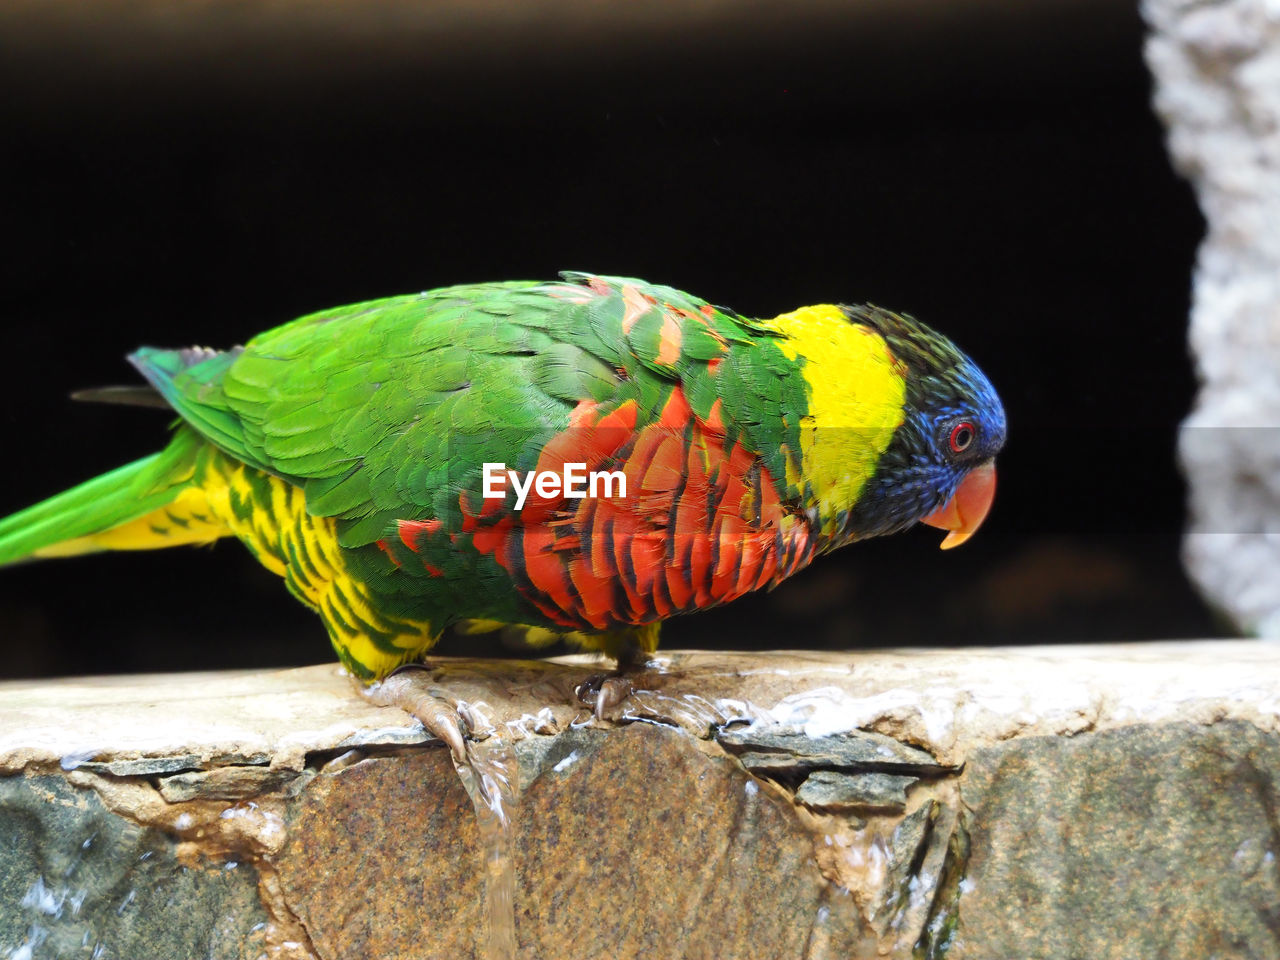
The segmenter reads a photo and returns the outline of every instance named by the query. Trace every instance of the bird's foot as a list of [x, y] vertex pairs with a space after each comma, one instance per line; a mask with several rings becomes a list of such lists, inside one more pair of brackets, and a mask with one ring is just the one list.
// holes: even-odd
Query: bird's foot
[[631, 697], [639, 685], [642, 689], [648, 685], [637, 681], [648, 673], [649, 656], [657, 646], [658, 624], [650, 624], [639, 627], [617, 630], [604, 635], [600, 648], [608, 656], [612, 656], [616, 662], [616, 670], [591, 675], [575, 688], [575, 694], [580, 703], [591, 708], [596, 719], [601, 720]]
[[580, 703], [590, 708], [599, 721], [630, 697], [635, 688], [631, 677], [619, 675], [618, 673], [598, 673], [588, 677], [575, 688], [575, 694]]
[[467, 738], [483, 738], [465, 707], [438, 692], [429, 685], [429, 676], [420, 665], [407, 665], [397, 669], [378, 684], [365, 689], [364, 694], [370, 701], [382, 706], [395, 706], [419, 720], [425, 729], [448, 746], [456, 764], [468, 763]]

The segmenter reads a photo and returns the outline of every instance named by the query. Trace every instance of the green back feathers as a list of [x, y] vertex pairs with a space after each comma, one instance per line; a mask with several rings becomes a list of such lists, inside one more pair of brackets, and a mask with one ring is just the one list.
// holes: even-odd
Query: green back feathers
[[435, 517], [460, 525], [459, 493], [480, 494], [481, 463], [501, 460], [514, 469], [531, 469], [548, 440], [566, 429], [574, 406], [588, 399], [605, 412], [629, 401], [655, 416], [678, 383], [696, 415], [706, 418], [719, 399], [728, 428], [749, 430], [754, 450], [777, 451], [776, 435], [788, 423], [785, 406], [804, 402], [801, 385], [786, 386], [785, 374], [795, 367], [778, 351], [735, 350], [775, 336], [775, 332], [675, 290], [634, 280], [565, 274], [565, 283], [514, 282], [460, 286], [362, 303], [312, 314], [262, 334], [233, 352], [141, 350], [130, 359], [191, 426], [236, 459], [303, 486], [309, 513], [337, 518], [340, 543], [354, 548], [380, 539], [397, 520]]

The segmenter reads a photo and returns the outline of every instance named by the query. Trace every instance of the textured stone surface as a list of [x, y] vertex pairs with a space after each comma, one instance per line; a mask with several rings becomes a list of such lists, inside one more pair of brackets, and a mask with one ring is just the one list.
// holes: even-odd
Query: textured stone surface
[[[688, 738], [677, 731], [639, 725], [616, 731], [575, 731], [556, 738], [555, 748], [542, 754], [538, 776], [526, 785], [516, 811], [517, 935], [524, 957], [637, 958], [680, 956], [801, 957], [821, 914], [830, 914], [829, 894], [812, 856], [812, 840], [793, 815], [788, 801], [749, 778], [734, 762], [689, 749]], [[311, 786], [297, 805], [280, 868], [285, 893], [323, 957], [479, 956], [486, 916], [482, 853], [469, 802], [443, 749], [413, 757], [366, 761]], [[847, 936], [858, 924], [848, 917], [836, 948], [853, 949]]]
[[175, 803], [196, 799], [241, 800], [283, 787], [298, 776], [296, 771], [258, 766], [233, 765], [204, 771], [185, 772], [161, 778], [159, 782], [160, 795], [168, 802]]
[[937, 771], [938, 764], [930, 754], [883, 735], [862, 731], [849, 731], [836, 736], [815, 737], [798, 731], [754, 724], [748, 727], [727, 729], [717, 735], [717, 741], [738, 756], [743, 765], [754, 772], [797, 772], [810, 769], [839, 768]]
[[[960, 650], [871, 650], [843, 654], [796, 651], [752, 654], [672, 652], [659, 659], [660, 670], [621, 707], [618, 718], [676, 723], [696, 736], [742, 734], [746, 720], [818, 739], [860, 732], [880, 735], [930, 755], [942, 766], [957, 767], [973, 748], [1018, 736], [1072, 733], [1174, 718], [1204, 722], [1225, 718], [1245, 719], [1267, 730], [1280, 730], [1274, 703], [1280, 679], [1280, 650], [1254, 641], [1123, 644]], [[333, 665], [282, 671], [88, 678], [53, 682], [0, 682], [0, 771], [30, 768], [92, 769], [99, 762], [116, 774], [178, 771], [230, 764], [265, 764], [300, 771], [308, 755], [421, 744], [430, 738], [416, 721], [395, 709], [374, 706], [359, 696]], [[480, 662], [433, 657], [433, 678], [456, 699], [489, 704], [496, 718], [530, 731], [563, 729], [586, 714], [573, 708], [573, 686], [599, 670], [597, 659], [572, 657], [540, 662]]]
[[[573, 687], [599, 666], [590, 660], [502, 663], [436, 659], [420, 675], [435, 695], [454, 699], [479, 737], [470, 750], [517, 773], [520, 797], [511, 820], [518, 956], [686, 958], [1063, 958], [1279, 958], [1280, 646], [1240, 641], [1107, 647], [816, 654], [669, 654], [612, 716], [599, 722], [571, 698]], [[444, 747], [396, 709], [371, 706], [328, 667], [264, 674], [0, 685], [0, 769], [20, 772], [0, 779], [0, 957], [104, 956], [261, 957], [277, 960], [484, 956], [487, 920], [486, 849], [473, 807]]]
[[808, 775], [796, 792], [796, 800], [808, 806], [839, 809], [868, 807], [904, 809], [907, 801], [906, 791], [918, 778], [879, 773], [844, 773], [837, 771], [819, 770]]
[[10, 682], [0, 685], [0, 773], [30, 765], [55, 764], [65, 769], [82, 768], [122, 776], [190, 770], [225, 764], [264, 764], [294, 757], [298, 762], [307, 751], [336, 749], [371, 744], [420, 743], [427, 739], [420, 726], [406, 716], [379, 708], [352, 694], [352, 687], [334, 665], [287, 671], [73, 678], [56, 682]]
[[1245, 627], [1271, 637], [1280, 636], [1280, 12], [1273, 0], [1143, 0], [1142, 11], [1152, 31], [1145, 52], [1156, 81], [1155, 104], [1168, 129], [1168, 144], [1176, 167], [1192, 181], [1208, 225], [1195, 270], [1190, 340], [1203, 388], [1180, 437], [1180, 452], [1190, 489], [1191, 523], [1183, 551], [1189, 569], [1208, 597]]
[[947, 960], [989, 960], [994, 957], [1128, 959], [1139, 958], [1278, 958], [1280, 949], [1280, 741], [1246, 724], [1225, 723], [1211, 727], [1177, 724], [1133, 728], [1071, 738], [1030, 738], [974, 752], [960, 783], [970, 849], [958, 904], [950, 912], [955, 927]]
[[180, 862], [176, 842], [168, 835], [112, 814], [94, 792], [76, 789], [59, 775], [0, 778], [0, 956], [33, 960], [48, 958], [201, 958], [227, 960], [257, 956], [261, 943], [252, 930], [268, 920], [257, 894], [258, 874], [252, 864], [237, 861], [191, 864]]

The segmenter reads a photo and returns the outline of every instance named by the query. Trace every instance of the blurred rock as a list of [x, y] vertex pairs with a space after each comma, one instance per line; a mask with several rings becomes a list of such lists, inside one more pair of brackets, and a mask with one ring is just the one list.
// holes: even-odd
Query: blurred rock
[[[1207, 597], [1249, 631], [1280, 638], [1280, 16], [1270, 0], [1233, 0], [1206, 4], [1175, 0], [1143, 0], [1142, 11], [1152, 31], [1145, 54], [1156, 79], [1155, 106], [1167, 126], [1169, 150], [1178, 169], [1194, 183], [1208, 227], [1195, 270], [1190, 339], [1202, 385], [1194, 410], [1183, 425], [1179, 449], [1190, 490], [1191, 525], [1184, 544], [1185, 563]], [[1136, 375], [1156, 377], [1135, 364]]]
[[1280, 741], [1246, 724], [1224, 723], [1210, 727], [1175, 723], [1129, 728], [1075, 738], [1030, 738], [976, 751], [968, 762], [961, 790], [969, 845], [956, 905], [943, 911], [947, 960], [1087, 957], [1093, 960], [1236, 957], [1270, 960], [1280, 957], [1280, 868], [1276, 840], [1280, 832], [1275, 803], [1280, 794]]
[[[436, 694], [463, 703], [477, 736], [474, 755], [517, 784], [507, 805], [518, 955], [525, 958], [1033, 958], [1280, 958], [1280, 820], [1280, 647], [1238, 642], [962, 651], [871, 650], [847, 655], [686, 653], [664, 656], [611, 718], [594, 720], [571, 693], [599, 664], [586, 657], [504, 663], [433, 658], [422, 675]], [[0, 827], [0, 957], [143, 956], [323, 960], [491, 956], [486, 950], [494, 835], [482, 827], [447, 750], [400, 710], [372, 706], [329, 666], [289, 671], [0, 684]]]

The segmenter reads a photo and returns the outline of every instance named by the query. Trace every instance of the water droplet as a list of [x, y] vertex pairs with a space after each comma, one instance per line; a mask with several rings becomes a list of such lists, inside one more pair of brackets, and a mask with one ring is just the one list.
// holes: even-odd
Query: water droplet
[[133, 902], [136, 898], [136, 889], [130, 889], [117, 909], [116, 912], [118, 916], [122, 916], [126, 910]]
[[579, 754], [577, 750], [573, 750], [565, 757], [553, 766], [552, 770], [557, 773], [563, 772], [579, 759]]
[[61, 769], [65, 771], [71, 771], [76, 769], [83, 764], [92, 760], [97, 754], [97, 750], [89, 749], [70, 753], [61, 757], [60, 762]]
[[56, 917], [61, 915], [63, 904], [66, 898], [66, 892], [55, 893], [52, 888], [46, 886], [42, 876], [37, 876], [36, 880], [30, 885], [21, 902], [22, 906], [34, 909], [46, 915]]

